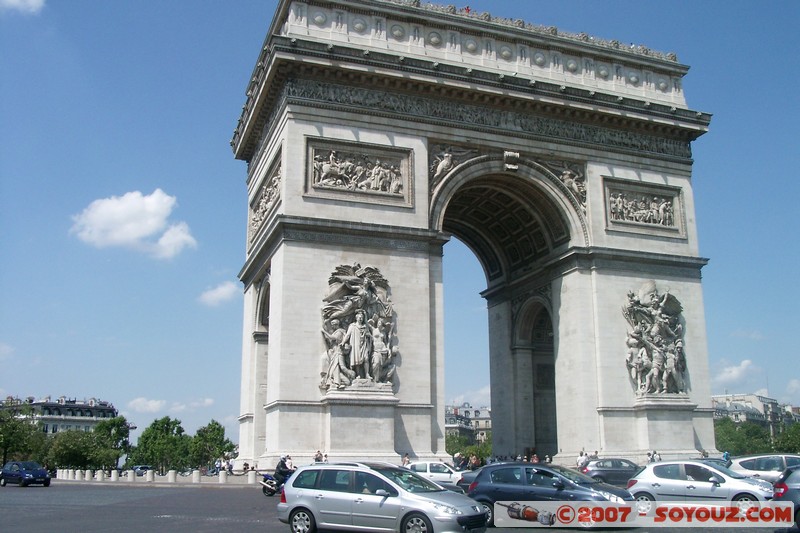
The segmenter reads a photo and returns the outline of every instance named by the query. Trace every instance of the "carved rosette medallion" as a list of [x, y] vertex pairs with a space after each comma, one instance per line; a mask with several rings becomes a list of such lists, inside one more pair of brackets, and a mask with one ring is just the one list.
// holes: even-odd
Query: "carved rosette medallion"
[[650, 280], [639, 288], [638, 293], [630, 291], [621, 312], [631, 327], [626, 337], [626, 366], [637, 395], [642, 396], [650, 394], [677, 394], [686, 392], [688, 374], [684, 346], [684, 322], [682, 314], [682, 306], [678, 299], [666, 290], [660, 293], [654, 281]]
[[326, 348], [321, 357], [320, 388], [326, 392], [340, 390], [391, 389], [399, 352], [395, 335], [395, 316], [389, 294], [389, 284], [377, 268], [356, 263], [352, 265], [340, 265], [330, 275], [328, 292], [323, 299], [321, 331]]

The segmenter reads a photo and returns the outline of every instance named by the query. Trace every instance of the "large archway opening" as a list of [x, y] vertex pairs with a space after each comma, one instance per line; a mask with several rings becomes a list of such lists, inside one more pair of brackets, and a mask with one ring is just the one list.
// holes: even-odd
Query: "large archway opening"
[[[530, 289], [547, 285], [550, 280], [540, 272], [549, 260], [568, 245], [570, 237], [569, 225], [562, 211], [540, 179], [532, 175], [488, 174], [466, 180], [452, 193], [444, 213], [442, 229], [454, 237], [444, 248], [445, 340], [446, 390], [448, 402], [482, 404], [488, 398], [492, 408], [494, 453], [498, 455], [521, 454], [555, 455], [558, 451], [555, 378], [556, 339], [552, 309], [545, 294]], [[492, 306], [505, 306], [509, 311], [502, 331], [491, 330], [487, 318]], [[500, 366], [504, 371], [492, 372]]]

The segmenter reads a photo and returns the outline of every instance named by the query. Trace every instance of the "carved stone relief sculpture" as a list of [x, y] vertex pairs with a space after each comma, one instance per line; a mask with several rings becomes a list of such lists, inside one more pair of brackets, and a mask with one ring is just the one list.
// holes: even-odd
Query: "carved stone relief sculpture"
[[687, 389], [687, 367], [684, 349], [684, 328], [681, 302], [667, 290], [660, 294], [655, 282], [651, 280], [641, 286], [637, 293], [629, 291], [626, 301], [622, 308], [622, 313], [632, 329], [628, 332], [626, 340], [626, 365], [637, 395], [686, 393]]
[[612, 230], [650, 234], [655, 233], [685, 238], [685, 222], [683, 213], [681, 188], [658, 186], [654, 184], [632, 184], [627, 181], [604, 178], [605, 192], [605, 204], [607, 227]]
[[430, 186], [429, 188], [431, 192], [452, 169], [463, 162], [479, 155], [479, 151], [474, 149], [464, 148], [440, 144], [432, 147], [429, 151], [429, 166]]
[[248, 241], [252, 242], [263, 224], [273, 209], [280, 199], [281, 183], [281, 168], [279, 164], [274, 170], [271, 177], [264, 182], [254, 204], [251, 209], [250, 222], [248, 228]]
[[335, 196], [361, 201], [410, 203], [409, 189], [411, 185], [410, 174], [409, 151], [381, 147], [377, 146], [346, 143], [331, 143], [313, 140], [309, 142], [309, 189], [314, 195]]
[[651, 196], [644, 194], [629, 194], [625, 192], [611, 192], [608, 208], [611, 221], [626, 221], [674, 227], [675, 223], [673, 202], [671, 198], [664, 196]]
[[389, 284], [377, 268], [354, 263], [353, 265], [339, 265], [329, 277], [329, 290], [323, 299], [321, 332], [327, 349], [321, 356], [320, 388], [325, 391], [355, 388], [380, 387], [391, 389], [395, 372], [395, 362], [399, 354], [395, 334], [395, 320], [392, 303], [389, 297]]

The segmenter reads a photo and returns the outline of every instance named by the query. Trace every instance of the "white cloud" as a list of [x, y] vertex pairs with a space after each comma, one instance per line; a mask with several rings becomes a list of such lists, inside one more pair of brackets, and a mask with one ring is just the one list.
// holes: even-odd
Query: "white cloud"
[[0, 0], [0, 12], [5, 11], [16, 11], [27, 14], [36, 14], [40, 12], [44, 6], [46, 0]]
[[86, 243], [101, 248], [118, 246], [146, 252], [160, 259], [168, 259], [175, 256], [188, 247], [197, 247], [186, 222], [168, 224], [168, 219], [177, 204], [176, 198], [168, 195], [160, 189], [156, 189], [151, 195], [144, 195], [138, 191], [128, 192], [120, 197], [116, 196], [95, 200], [79, 214], [73, 216], [73, 225], [70, 232]]
[[166, 403], [164, 400], [150, 400], [143, 397], [139, 397], [128, 402], [127, 407], [134, 412], [141, 413], [154, 413], [162, 410]]
[[737, 364], [739, 365], [725, 367], [713, 377], [713, 383], [719, 386], [734, 386], [744, 383], [746, 379], [752, 377], [752, 373], [758, 370], [751, 360], [746, 359]]
[[189, 412], [193, 412], [200, 409], [211, 407], [215, 402], [213, 398], [203, 398], [198, 400], [194, 400], [187, 403], [175, 402], [170, 406], [169, 410], [174, 413]]
[[800, 393], [800, 379], [791, 379], [787, 385], [786, 392], [791, 395]]
[[459, 406], [465, 403], [469, 403], [473, 408], [490, 407], [491, 403], [490, 386], [487, 385], [475, 391], [469, 391], [451, 398], [447, 403], [450, 405]]
[[14, 352], [14, 348], [7, 344], [0, 342], [0, 361], [6, 360], [11, 358], [11, 357]]
[[226, 281], [213, 288], [204, 291], [197, 299], [206, 306], [215, 306], [230, 300], [240, 293], [239, 285], [230, 281]]
[[741, 338], [756, 341], [765, 339], [762, 332], [757, 330], [736, 330], [731, 333], [731, 337]]

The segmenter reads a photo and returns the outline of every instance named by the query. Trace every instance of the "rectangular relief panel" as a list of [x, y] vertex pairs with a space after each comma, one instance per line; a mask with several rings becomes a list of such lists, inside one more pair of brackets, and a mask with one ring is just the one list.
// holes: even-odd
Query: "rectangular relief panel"
[[281, 192], [282, 188], [281, 181], [282, 177], [281, 158], [280, 150], [274, 157], [269, 169], [261, 182], [252, 202], [249, 207], [248, 220], [248, 249], [252, 246], [257, 235], [259, 235], [266, 222], [276, 210], [281, 201]]
[[413, 201], [412, 151], [408, 149], [393, 148], [379, 145], [307, 138], [306, 183], [306, 196], [367, 203], [396, 205], [402, 207], [412, 207]]
[[606, 228], [610, 230], [641, 234], [659, 235], [683, 239], [686, 239], [686, 224], [682, 190], [678, 187], [633, 182], [604, 177]]

